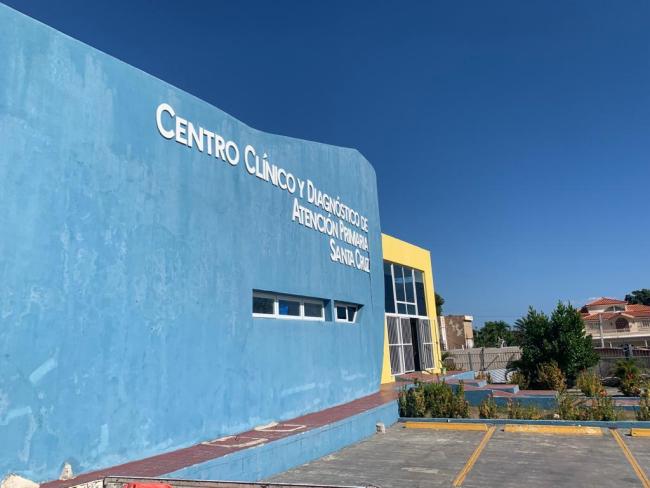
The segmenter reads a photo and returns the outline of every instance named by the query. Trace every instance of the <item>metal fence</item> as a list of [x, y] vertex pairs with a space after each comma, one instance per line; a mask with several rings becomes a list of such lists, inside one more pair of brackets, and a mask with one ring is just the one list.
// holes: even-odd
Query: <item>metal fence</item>
[[515, 347], [489, 348], [457, 349], [446, 351], [450, 356], [446, 363], [447, 367], [451, 369], [463, 370], [484, 371], [507, 368], [512, 361], [520, 359], [521, 355], [521, 348]]

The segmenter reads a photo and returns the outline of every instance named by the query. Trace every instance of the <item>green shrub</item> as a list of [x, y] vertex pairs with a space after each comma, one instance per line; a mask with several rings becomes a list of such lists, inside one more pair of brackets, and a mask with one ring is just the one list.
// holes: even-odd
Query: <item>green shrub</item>
[[636, 362], [632, 359], [624, 359], [616, 362], [613, 368], [613, 375], [622, 380], [626, 377], [630, 375], [635, 376], [639, 376], [640, 372], [639, 368]]
[[591, 400], [591, 417], [593, 420], [610, 421], [616, 421], [618, 417], [617, 412], [614, 406], [612, 398], [602, 391], [597, 397]]
[[464, 393], [464, 385], [462, 381], [460, 381], [455, 393], [453, 394], [452, 403], [452, 408], [449, 417], [456, 418], [469, 418], [470, 411], [469, 410], [469, 402], [465, 400]]
[[528, 389], [529, 385], [529, 381], [525, 374], [519, 371], [515, 371], [511, 376], [509, 380], [511, 384], [517, 384], [520, 390], [524, 390]]
[[479, 418], [486, 419], [493, 419], [498, 418], [498, 409], [495, 401], [492, 395], [483, 400], [480, 404], [478, 408], [479, 412]]
[[624, 396], [640, 396], [642, 389], [642, 381], [640, 375], [634, 375], [633, 373], [629, 373], [623, 378], [621, 378], [619, 389]]
[[590, 397], [595, 397], [599, 395], [603, 389], [599, 376], [596, 374], [587, 370], [582, 370], [584, 371], [580, 372], [577, 378], [577, 386], [582, 392], [585, 396]]
[[449, 413], [451, 410], [453, 391], [451, 387], [442, 381], [441, 383], [430, 383], [425, 385], [423, 390], [426, 407], [426, 416], [436, 418], [440, 418], [449, 417]]
[[573, 397], [567, 393], [559, 394], [557, 404], [557, 414], [561, 420], [590, 420], [613, 421], [617, 420], [618, 414], [611, 397], [607, 396], [603, 389], [597, 396], [587, 401]]
[[410, 388], [404, 388], [399, 395], [399, 401], [400, 415], [404, 417], [460, 418], [469, 418], [469, 403], [465, 400], [464, 393], [464, 388], [461, 381], [455, 392], [452, 387], [443, 382], [441, 383], [426, 383], [417, 382]]
[[636, 412], [636, 419], [640, 421], [650, 421], [650, 386], [642, 392], [639, 404], [639, 408]]
[[553, 360], [549, 362], [540, 364], [537, 369], [537, 379], [540, 385], [544, 388], [558, 391], [559, 392], [563, 392], [566, 388], [566, 379], [564, 374], [556, 362]]
[[543, 418], [542, 414], [536, 406], [532, 405], [527, 406], [523, 406], [520, 402], [516, 401], [509, 400], [508, 402], [507, 413], [508, 419], [539, 420]]
[[425, 414], [426, 407], [423, 389], [420, 383], [416, 381], [415, 385], [409, 389], [405, 387], [400, 391], [398, 401], [399, 399], [400, 416], [405, 417], [423, 417]]
[[444, 383], [429, 383], [424, 386], [424, 393], [427, 415], [434, 418], [469, 418], [469, 403], [465, 400], [463, 383], [461, 381], [454, 392], [452, 387]]
[[624, 360], [620, 360], [614, 365], [613, 370], [614, 375], [620, 380], [619, 389], [624, 396], [639, 396], [641, 393], [643, 385], [642, 377], [638, 366], [633, 359], [626, 359]]
[[579, 416], [579, 402], [573, 397], [565, 393], [561, 393], [557, 399], [557, 414], [561, 420], [578, 420]]

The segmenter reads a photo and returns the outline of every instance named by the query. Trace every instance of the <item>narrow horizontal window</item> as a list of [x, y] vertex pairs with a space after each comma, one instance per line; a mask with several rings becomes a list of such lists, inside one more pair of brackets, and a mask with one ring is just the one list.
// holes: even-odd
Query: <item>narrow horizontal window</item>
[[290, 296], [254, 290], [252, 300], [252, 313], [254, 317], [284, 319], [300, 319], [314, 321], [325, 321], [325, 304], [323, 300], [307, 297]]

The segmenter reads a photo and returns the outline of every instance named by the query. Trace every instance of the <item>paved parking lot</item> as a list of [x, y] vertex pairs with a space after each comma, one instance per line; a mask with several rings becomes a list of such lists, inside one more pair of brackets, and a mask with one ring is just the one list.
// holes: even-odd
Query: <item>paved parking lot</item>
[[407, 429], [401, 423], [372, 438], [277, 476], [268, 481], [292, 483], [311, 483], [347, 485], [372, 485], [384, 488], [419, 488], [447, 486], [480, 487], [532, 487], [565, 486], [650, 487], [647, 478], [650, 474], [650, 438], [630, 437], [627, 430], [620, 430], [620, 439], [629, 450], [628, 455], [609, 429], [595, 429], [599, 435], [568, 435], [506, 432], [501, 425], [486, 432], [449, 430]]

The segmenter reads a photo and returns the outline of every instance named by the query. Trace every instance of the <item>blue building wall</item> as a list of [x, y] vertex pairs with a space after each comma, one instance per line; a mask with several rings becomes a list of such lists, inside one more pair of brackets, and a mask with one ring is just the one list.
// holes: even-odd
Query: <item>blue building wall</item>
[[[12, 471], [37, 480], [57, 478], [63, 462], [69, 461], [76, 472], [112, 465], [349, 401], [379, 389], [383, 336], [383, 284], [379, 217], [374, 169], [357, 151], [263, 133], [249, 127], [203, 101], [0, 4], [0, 334], [0, 475]], [[368, 218], [370, 274], [330, 260], [329, 237], [291, 221], [294, 196], [246, 172], [242, 154], [247, 143], [281, 167], [341, 200]], [[363, 304], [357, 324], [252, 318], [251, 295], [253, 288]], [[236, 166], [161, 136], [156, 126], [156, 108], [165, 101], [181, 116], [238, 143], [242, 159]], [[299, 198], [304, 207], [319, 209]]]
[[213, 460], [198, 464], [164, 475], [169, 478], [242, 481], [259, 481], [332, 453], [371, 436], [376, 432], [376, 425], [379, 421], [388, 427], [398, 422], [398, 409], [397, 402], [390, 402], [383, 405], [331, 424], [252, 448], [245, 449]]

